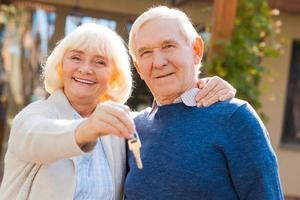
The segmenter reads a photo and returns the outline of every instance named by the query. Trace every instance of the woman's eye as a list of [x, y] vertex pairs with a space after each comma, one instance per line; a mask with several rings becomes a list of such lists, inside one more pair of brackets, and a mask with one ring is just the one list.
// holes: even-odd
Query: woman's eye
[[106, 62], [102, 60], [98, 60], [97, 62], [96, 60], [96, 65], [106, 66]]
[[80, 61], [82, 59], [78, 56], [71, 56], [71, 59], [75, 61]]

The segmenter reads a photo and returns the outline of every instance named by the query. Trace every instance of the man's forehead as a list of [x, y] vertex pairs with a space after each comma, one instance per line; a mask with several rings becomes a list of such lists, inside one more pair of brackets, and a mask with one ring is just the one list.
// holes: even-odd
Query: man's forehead
[[162, 29], [160, 28], [164, 27], [163, 31], [169, 31], [167, 30], [173, 31], [177, 29], [179, 29], [179, 25], [178, 20], [171, 18], [154, 18], [156, 19], [151, 19], [145, 22], [141, 25], [140, 26], [138, 30], [137, 31], [137, 35], [140, 31], [142, 34], [145, 29], [149, 30], [155, 30], [162, 31]]
[[141, 25], [139, 29], [136, 33], [135, 38], [136, 47], [138, 48], [145, 45], [154, 44], [158, 44], [163, 43], [169, 41], [173, 41], [178, 40], [181, 36], [183, 40], [184, 39], [183, 35], [182, 35], [178, 24], [175, 19], [167, 19], [164, 18], [160, 19], [153, 19], [148, 21]]

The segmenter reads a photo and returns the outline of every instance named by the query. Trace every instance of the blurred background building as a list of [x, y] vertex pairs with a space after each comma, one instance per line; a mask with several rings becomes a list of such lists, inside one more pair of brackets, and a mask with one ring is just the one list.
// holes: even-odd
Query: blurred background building
[[[41, 76], [41, 65], [56, 42], [82, 23], [93, 22], [105, 25], [119, 33], [126, 42], [132, 24], [136, 17], [148, 8], [155, 5], [164, 5], [177, 7], [187, 13], [192, 20], [199, 33], [204, 39], [207, 45], [211, 39], [214, 28], [226, 29], [233, 27], [236, 5], [232, 4], [243, 0], [118, 0], [47, 0], [17, 1], [1, 0], [0, 5], [0, 96], [0, 123], [1, 175], [3, 171], [3, 163], [11, 121], [17, 112], [29, 103], [47, 96], [43, 88]], [[300, 199], [300, 58], [300, 0], [271, 0], [267, 2], [275, 12], [278, 31], [286, 39], [280, 49], [280, 57], [262, 59], [263, 64], [269, 73], [262, 76], [259, 88], [261, 92], [259, 99], [261, 106], [259, 110], [267, 116], [266, 125], [269, 132], [272, 145], [277, 154], [280, 168], [281, 178], [286, 199]], [[152, 100], [145, 85], [134, 72], [136, 84], [134, 93], [128, 104], [138, 110], [150, 105]], [[221, 21], [215, 21], [219, 17]]]

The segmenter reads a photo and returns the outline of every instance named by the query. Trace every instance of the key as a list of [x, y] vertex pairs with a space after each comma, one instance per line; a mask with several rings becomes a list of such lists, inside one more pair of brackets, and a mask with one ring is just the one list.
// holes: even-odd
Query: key
[[133, 138], [131, 138], [128, 140], [128, 144], [129, 150], [131, 150], [134, 156], [138, 169], [142, 169], [143, 167], [141, 158], [140, 153], [141, 143], [139, 138], [137, 134], [135, 133]]

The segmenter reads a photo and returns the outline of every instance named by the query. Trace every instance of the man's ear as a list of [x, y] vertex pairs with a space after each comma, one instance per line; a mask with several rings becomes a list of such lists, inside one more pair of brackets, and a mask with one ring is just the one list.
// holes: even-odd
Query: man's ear
[[144, 80], [142, 73], [140, 71], [140, 67], [136, 61], [133, 62], [133, 63], [135, 67], [135, 68], [140, 76], [141, 79]]
[[194, 64], [199, 64], [197, 63], [201, 62], [203, 56], [204, 48], [204, 43], [201, 37], [199, 35], [195, 40], [193, 44], [194, 56]]

